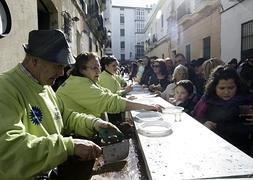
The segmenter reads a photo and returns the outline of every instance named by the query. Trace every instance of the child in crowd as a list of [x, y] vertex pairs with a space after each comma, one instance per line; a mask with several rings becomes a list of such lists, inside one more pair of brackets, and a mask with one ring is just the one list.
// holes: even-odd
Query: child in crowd
[[244, 87], [235, 69], [224, 66], [218, 66], [211, 74], [207, 82], [205, 91], [204, 95], [197, 104], [194, 109], [193, 116], [211, 130], [239, 148], [244, 151], [248, 153], [249, 151], [249, 141], [248, 137], [252, 134], [252, 126], [247, 125], [243, 122], [245, 122], [240, 115], [240, 110], [239, 105], [246, 104], [252, 102], [252, 95], [246, 94], [247, 92]]
[[189, 114], [190, 114], [194, 107], [196, 103], [194, 90], [194, 86], [192, 82], [189, 80], [179, 80], [181, 81], [177, 82], [175, 89], [174, 103], [172, 102], [175, 105], [179, 106], [184, 107], [184, 111]]

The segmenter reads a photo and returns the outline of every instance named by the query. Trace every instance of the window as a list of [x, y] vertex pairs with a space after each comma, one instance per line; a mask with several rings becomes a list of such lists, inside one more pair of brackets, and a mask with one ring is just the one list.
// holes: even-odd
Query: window
[[189, 61], [191, 60], [191, 47], [189, 43], [188, 45], [186, 45], [185, 53], [186, 52], [185, 54], [186, 56], [186, 60]]
[[98, 52], [98, 45], [96, 45], [96, 52]]
[[124, 14], [120, 14], [120, 24], [124, 24]]
[[120, 47], [122, 50], [125, 49], [125, 41], [121, 41], [120, 46]]
[[120, 29], [120, 36], [125, 36], [125, 30], [124, 29]]
[[121, 11], [124, 11], [124, 8], [120, 8]]
[[136, 9], [135, 12], [136, 20], [144, 20], [144, 9]]
[[203, 39], [203, 58], [209, 59], [211, 54], [211, 40], [210, 36]]
[[124, 61], [125, 59], [125, 54], [121, 54], [121, 61]]
[[142, 32], [143, 32], [144, 26], [144, 21], [136, 21], [135, 24], [136, 26], [136, 30], [135, 31], [139, 33]]
[[241, 44], [242, 44], [241, 48], [242, 52], [241, 51], [242, 57], [242, 59], [245, 59], [245, 51], [251, 49], [253, 49], [253, 21], [249, 21], [249, 22], [242, 24], [242, 31]]
[[144, 42], [140, 42], [142, 43], [138, 42], [136, 46], [135, 44], [135, 53], [136, 51], [135, 57], [136, 59], [140, 59], [140, 58], [144, 57]]
[[172, 53], [175, 58], [177, 52], [175, 51], [177, 50], [173, 50]]
[[89, 51], [92, 52], [92, 38], [89, 37]]

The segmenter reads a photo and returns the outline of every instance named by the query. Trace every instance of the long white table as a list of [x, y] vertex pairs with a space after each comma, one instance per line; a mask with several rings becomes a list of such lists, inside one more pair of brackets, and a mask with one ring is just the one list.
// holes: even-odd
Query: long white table
[[[222, 179], [225, 177], [229, 177], [229, 179], [245, 179], [253, 179], [253, 159], [214, 133], [205, 127], [187, 114], [183, 113], [181, 117], [181, 122], [174, 122], [174, 115], [168, 114], [162, 114], [163, 120], [171, 123], [173, 133], [164, 137], [148, 137], [137, 133], [140, 145], [146, 164], [146, 169], [148, 172], [149, 179], [158, 180], [204, 179]], [[160, 97], [150, 97], [145, 93], [132, 93], [139, 98], [134, 101], [153, 104], [156, 103], [165, 107], [171, 105]], [[130, 111], [134, 120], [136, 115], [141, 112], [135, 111]], [[140, 125], [139, 121], [135, 121], [136, 130]]]

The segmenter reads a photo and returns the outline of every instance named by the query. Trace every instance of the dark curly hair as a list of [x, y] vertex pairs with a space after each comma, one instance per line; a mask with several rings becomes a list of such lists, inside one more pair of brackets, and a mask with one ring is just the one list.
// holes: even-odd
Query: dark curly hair
[[181, 80], [176, 83], [176, 87], [181, 86], [186, 90], [189, 96], [191, 96], [194, 92], [194, 87], [193, 83], [189, 80]]
[[110, 64], [116, 61], [119, 61], [115, 58], [117, 57], [111, 56], [106, 56], [102, 57], [100, 61], [101, 67], [101, 71], [104, 71], [105, 70], [105, 66]]
[[100, 58], [97, 56], [98, 55], [92, 52], [85, 52], [80, 54], [76, 57], [76, 62], [72, 71], [71, 74], [75, 76], [81, 76], [81, 77], [83, 76], [81, 72], [82, 69], [86, 69], [86, 66], [89, 61], [95, 58]]
[[247, 92], [247, 89], [244, 87], [246, 87], [241, 80], [235, 69], [225, 65], [223, 66], [217, 66], [210, 75], [205, 87], [205, 95], [208, 97], [216, 97], [216, 87], [218, 84], [220, 80], [224, 80], [233, 79], [235, 83], [237, 88], [236, 95], [240, 95]]
[[162, 59], [157, 59], [152, 62], [155, 63], [155, 62], [159, 63], [160, 73], [163, 75], [167, 76], [168, 74], [168, 72], [165, 61]]

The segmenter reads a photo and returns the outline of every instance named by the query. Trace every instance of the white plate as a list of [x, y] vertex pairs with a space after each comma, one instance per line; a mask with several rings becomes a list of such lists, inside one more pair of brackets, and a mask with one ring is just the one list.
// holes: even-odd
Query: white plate
[[157, 121], [155, 122], [146, 122], [141, 124], [138, 129], [139, 134], [149, 137], [162, 137], [170, 135], [173, 132], [171, 128], [171, 124], [167, 122], [163, 121]]
[[135, 116], [137, 120], [137, 121], [144, 122], [151, 121], [155, 121], [162, 120], [162, 117], [160, 113], [159, 112], [149, 111], [144, 111], [146, 112], [141, 112], [139, 113]]

